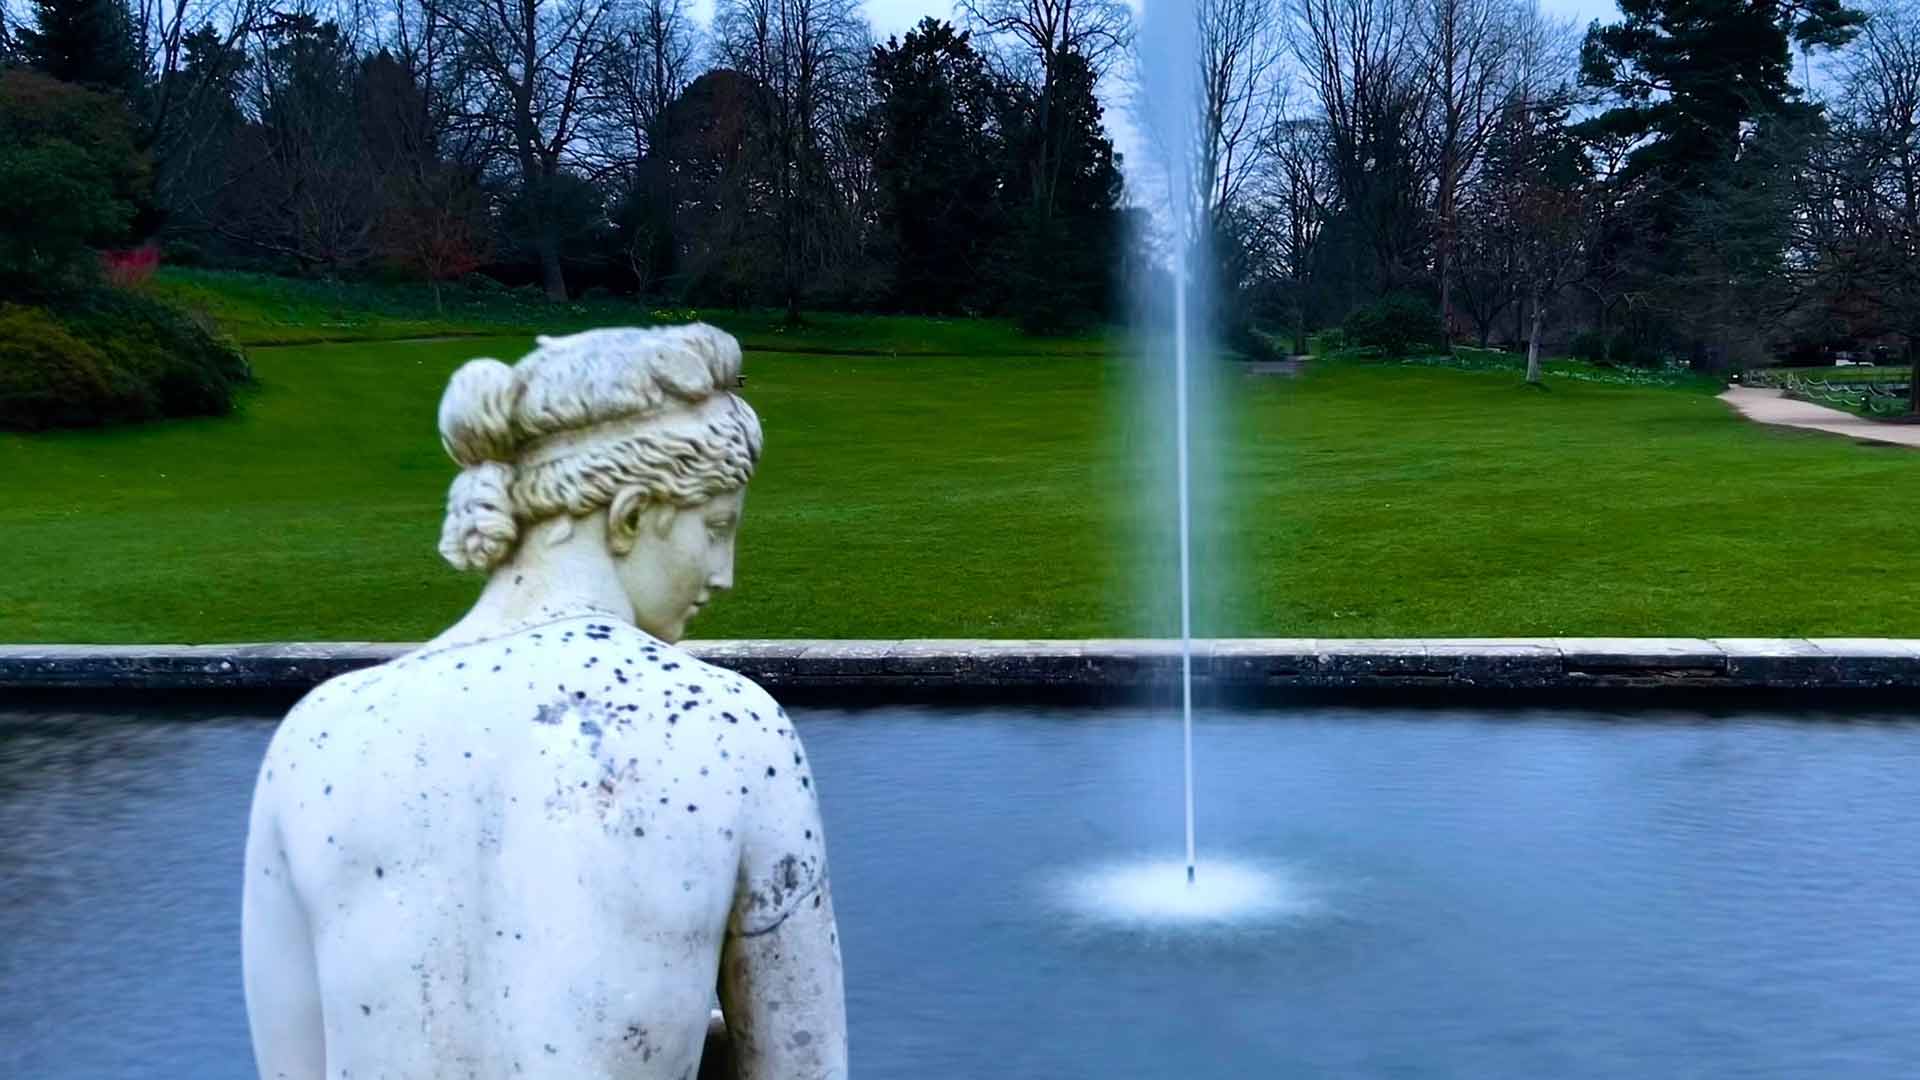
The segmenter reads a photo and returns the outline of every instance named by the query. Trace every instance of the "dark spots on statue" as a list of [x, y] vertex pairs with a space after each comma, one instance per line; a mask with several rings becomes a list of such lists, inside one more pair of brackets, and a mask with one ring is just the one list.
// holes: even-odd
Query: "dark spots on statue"
[[269, 768], [266, 772], [266, 781], [271, 782], [273, 778], [273, 770]]
[[744, 785], [739, 788], [741, 794], [744, 795], [748, 793], [749, 789], [747, 786]]
[[598, 664], [599, 660], [597, 656], [593, 657], [589, 657], [583, 666], [585, 668], [591, 668]]
[[777, 776], [777, 769], [772, 766], [767, 766], [766, 775], [769, 779]]
[[805, 776], [800, 777], [801, 787], [810, 789], [810, 778]]
[[791, 1038], [792, 1045], [797, 1048], [803, 1048], [811, 1044], [813, 1037], [808, 1031], [795, 1031]]
[[667, 718], [667, 723], [670, 725], [676, 725], [679, 717], [676, 712], [675, 714], [670, 714]]
[[565, 709], [564, 705], [555, 706], [551, 704], [538, 706], [534, 720], [537, 723], [550, 726], [559, 724]]
[[370, 1016], [371, 1012], [371, 1006], [364, 1003], [359, 1006], [364, 1016]]
[[464, 752], [463, 756], [467, 759], [471, 759], [473, 755], [470, 750]]
[[736, 724], [739, 722], [737, 717], [730, 712], [722, 712], [721, 716], [730, 724]]
[[323, 789], [323, 795], [330, 796], [333, 786], [330, 784], [326, 784]]
[[585, 691], [574, 691], [573, 695], [574, 701], [584, 701], [586, 697]]
[[602, 735], [602, 730], [600, 726], [592, 720], [588, 719], [582, 719], [579, 724], [580, 733], [587, 736], [596, 738]]
[[649, 1061], [654, 1053], [654, 1049], [649, 1043], [648, 1034], [645, 1028], [638, 1025], [628, 1025], [623, 1039], [624, 1043], [631, 1052], [641, 1054], [643, 1063]]
[[817, 894], [813, 897], [812, 908], [818, 909], [821, 905], [821, 897]]
[[699, 694], [703, 692], [703, 687], [697, 684], [687, 686], [688, 692], [692, 694]]
[[689, 813], [693, 813], [697, 812], [697, 805], [691, 803], [687, 805], [687, 810]]
[[793, 755], [793, 763], [797, 766], [802, 764], [802, 755], [796, 751]]
[[698, 704], [698, 702], [694, 700], [689, 700], [681, 707], [684, 709], [690, 711], [696, 708]]
[[523, 581], [523, 574], [515, 574], [513, 581], [513, 585], [520, 585]]
[[466, 666], [466, 661], [460, 661], [455, 664], [456, 670], [463, 670]]
[[708, 767], [702, 766], [699, 771], [700, 776], [705, 776], [709, 775], [709, 771]]
[[376, 866], [375, 873], [376, 878], [384, 878], [384, 868], [380, 866]]
[[557, 1054], [558, 1052], [557, 1048], [552, 1043], [543, 1044], [544, 1050], [549, 1054]]
[[804, 830], [804, 838], [811, 840], [813, 837], [813, 833], [811, 829]]
[[616, 681], [623, 685], [627, 684], [630, 680], [624, 675], [624, 670], [620, 668], [615, 668], [614, 675]]
[[676, 662], [669, 662], [661, 665], [662, 669], [668, 671], [676, 670], [681, 666]]
[[333, 835], [328, 835], [326, 838], [326, 843], [332, 846], [335, 842], [335, 839]]
[[644, 828], [636, 825], [633, 830], [633, 835], [636, 837], [644, 837], [645, 833]]
[[664, 805], [668, 803], [669, 799], [665, 796], [661, 796], [658, 801], [660, 805]]
[[491, 669], [491, 673], [498, 673], [502, 670], [501, 665], [495, 664]]

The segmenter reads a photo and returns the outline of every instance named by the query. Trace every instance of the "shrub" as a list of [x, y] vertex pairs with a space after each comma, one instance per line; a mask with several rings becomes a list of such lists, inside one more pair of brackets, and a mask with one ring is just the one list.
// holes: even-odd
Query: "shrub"
[[1574, 336], [1568, 344], [1567, 355], [1596, 364], [1653, 368], [1662, 366], [1665, 358], [1650, 342], [1625, 331], [1617, 331], [1608, 336], [1597, 330], [1589, 329]]
[[0, 201], [0, 276], [18, 292], [37, 292], [94, 269], [87, 246], [112, 242], [124, 236], [148, 185], [148, 165], [134, 144], [132, 121], [124, 105], [116, 99], [23, 70], [0, 71], [0, 190], [7, 193]]
[[118, 397], [106, 378], [106, 364], [95, 350], [73, 335], [44, 309], [8, 305], [0, 307], [0, 428], [35, 430], [51, 427], [88, 425], [119, 410]]
[[1326, 329], [1311, 335], [1308, 340], [1308, 350], [1310, 355], [1319, 356], [1340, 352], [1346, 347], [1345, 332], [1338, 327]]
[[1438, 349], [1438, 319], [1431, 305], [1417, 296], [1396, 294], [1356, 310], [1346, 318], [1343, 328], [1347, 347], [1375, 347], [1388, 356], [1402, 356], [1414, 351], [1430, 351]]
[[134, 422], [170, 417], [225, 414], [232, 409], [234, 390], [251, 379], [244, 357], [184, 314], [148, 297], [114, 288], [96, 288], [63, 299], [46, 308], [13, 306], [0, 309], [0, 427], [24, 430]]

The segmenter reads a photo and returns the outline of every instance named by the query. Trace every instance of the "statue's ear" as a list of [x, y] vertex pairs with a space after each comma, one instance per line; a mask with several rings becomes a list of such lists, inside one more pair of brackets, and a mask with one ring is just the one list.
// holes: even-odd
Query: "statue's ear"
[[649, 531], [659, 537], [665, 537], [670, 530], [675, 510], [671, 505], [648, 500], [644, 489], [638, 486], [630, 486], [620, 490], [609, 505], [608, 512], [607, 533], [610, 547], [615, 554], [622, 556], [630, 553], [642, 534]]
[[609, 546], [615, 555], [624, 556], [632, 551], [645, 524], [649, 506], [642, 489], [636, 486], [627, 486], [618, 491], [609, 505], [607, 512], [607, 534]]

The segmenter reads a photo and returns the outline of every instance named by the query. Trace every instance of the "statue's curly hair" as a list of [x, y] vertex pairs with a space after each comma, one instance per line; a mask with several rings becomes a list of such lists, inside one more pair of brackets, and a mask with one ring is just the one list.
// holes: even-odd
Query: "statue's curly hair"
[[650, 500], [686, 508], [747, 485], [759, 457], [763, 438], [758, 417], [732, 389], [739, 381], [742, 354], [734, 337], [704, 323], [661, 329], [600, 329], [568, 336], [537, 338], [537, 348], [511, 367], [490, 357], [472, 360], [455, 372], [440, 403], [439, 424], [444, 447], [462, 470], [451, 486], [439, 550], [456, 569], [491, 571], [512, 553], [522, 526], [562, 514], [579, 516], [608, 505], [621, 489], [640, 484]]

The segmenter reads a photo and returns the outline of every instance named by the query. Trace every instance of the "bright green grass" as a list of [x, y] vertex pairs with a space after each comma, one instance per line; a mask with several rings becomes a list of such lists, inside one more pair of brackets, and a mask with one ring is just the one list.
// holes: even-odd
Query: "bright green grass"
[[322, 282], [236, 272], [165, 268], [146, 288], [179, 305], [210, 317], [240, 344], [249, 346], [395, 340], [480, 335], [558, 333], [598, 326], [680, 323], [702, 318], [737, 335], [746, 350], [888, 355], [1102, 355], [1111, 345], [1102, 334], [1033, 338], [1018, 334], [1004, 319], [881, 317], [824, 313], [810, 313], [802, 327], [787, 327], [783, 311], [665, 308], [622, 298], [604, 298], [554, 305], [528, 290], [473, 291], [458, 287], [445, 287], [440, 311], [425, 286]]
[[[1225, 447], [1224, 509], [1201, 509], [1199, 566], [1204, 634], [1324, 636], [1687, 635], [1920, 635], [1920, 584], [1894, 571], [1859, 579], [1809, 571], [1809, 560], [1905, 565], [1920, 512], [1920, 453], [1743, 422], [1706, 393], [1549, 379], [1549, 391], [1524, 390], [1512, 375], [1403, 366], [1330, 365], [1301, 377], [1230, 380], [1225, 418], [1205, 426]], [[768, 353], [750, 356], [748, 394], [766, 421], [768, 453], [749, 500], [736, 589], [695, 627], [705, 637], [1098, 636], [1165, 632], [1141, 598], [1172, 582], [1171, 562], [1139, 541], [1147, 521], [1164, 521], [1138, 458], [1151, 436], [1129, 420], [1135, 400], [1122, 364], [1075, 356], [892, 359]], [[432, 430], [437, 396], [454, 365], [477, 353], [517, 357], [527, 342], [513, 339], [254, 350], [261, 383], [238, 416], [109, 431], [0, 436], [0, 529], [11, 555], [0, 579], [0, 640], [98, 642], [420, 638], [452, 621], [478, 588], [435, 556], [441, 501], [452, 473]]]

